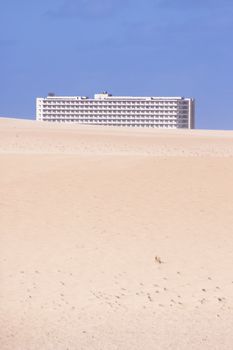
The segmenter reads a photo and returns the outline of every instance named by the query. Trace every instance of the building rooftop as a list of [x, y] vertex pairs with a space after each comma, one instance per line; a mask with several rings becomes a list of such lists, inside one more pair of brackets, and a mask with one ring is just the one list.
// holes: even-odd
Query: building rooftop
[[90, 100], [98, 100], [102, 99], [115, 100], [147, 100], [145, 101], [152, 100], [179, 100], [186, 99], [185, 97], [179, 96], [167, 96], [169, 97], [163, 96], [113, 96], [113, 95], [106, 92], [102, 92], [104, 93], [98, 93], [94, 95], [94, 98], [90, 98], [86, 96], [58, 96], [50, 94], [48, 94], [47, 99], [64, 99], [75, 100], [79, 99]]

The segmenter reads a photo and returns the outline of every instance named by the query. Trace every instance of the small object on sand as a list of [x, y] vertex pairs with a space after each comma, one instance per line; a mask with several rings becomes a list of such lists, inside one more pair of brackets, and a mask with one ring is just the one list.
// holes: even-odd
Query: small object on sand
[[155, 262], [161, 264], [162, 264], [162, 261], [160, 257], [159, 256], [155, 256]]

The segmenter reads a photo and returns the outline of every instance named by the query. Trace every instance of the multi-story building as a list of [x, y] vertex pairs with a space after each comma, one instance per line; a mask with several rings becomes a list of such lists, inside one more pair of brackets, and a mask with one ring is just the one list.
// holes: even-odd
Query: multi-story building
[[82, 124], [115, 126], [124, 127], [142, 127], [165, 128], [184, 128], [193, 129], [195, 117], [195, 103], [194, 99], [181, 97], [142, 97], [120, 96], [113, 96], [106, 92], [99, 94], [95, 94], [94, 98], [83, 97], [79, 96], [57, 96], [50, 94], [45, 98], [37, 98], [36, 105], [36, 118], [38, 121], [61, 122], [74, 122]]

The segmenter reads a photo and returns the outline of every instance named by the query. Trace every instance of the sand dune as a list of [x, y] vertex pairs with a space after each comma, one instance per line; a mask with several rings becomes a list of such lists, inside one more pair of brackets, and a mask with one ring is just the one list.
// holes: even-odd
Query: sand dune
[[24, 153], [55, 154], [96, 155], [112, 155], [155, 156], [216, 156], [227, 157], [233, 155], [233, 131], [178, 130], [173, 130], [136, 128], [124, 128], [106, 127], [84, 126], [76, 124], [64, 124], [42, 123], [33, 121], [2, 119], [0, 121], [1, 134], [0, 143], [0, 153]]
[[0, 119], [0, 167], [1, 173], [0, 196], [0, 350], [14, 350], [139, 349], [232, 349], [233, 337], [233, 275], [232, 271], [233, 255], [233, 132], [222, 131], [148, 130], [121, 129], [68, 125], [41, 124], [31, 121]]

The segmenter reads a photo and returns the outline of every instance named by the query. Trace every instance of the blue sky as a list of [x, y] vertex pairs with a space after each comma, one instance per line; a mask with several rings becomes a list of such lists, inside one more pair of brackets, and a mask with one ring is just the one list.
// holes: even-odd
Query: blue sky
[[46, 96], [49, 91], [64, 95], [84, 95], [91, 96], [96, 92], [107, 90], [115, 95], [141, 95], [184, 96], [197, 98], [196, 124], [197, 128], [220, 129], [233, 129], [233, 113], [232, 108], [233, 84], [233, 0], [42, 0], [38, 1], [28, 0], [0, 0], [0, 116], [11, 116], [31, 119], [35, 117], [35, 98]]

